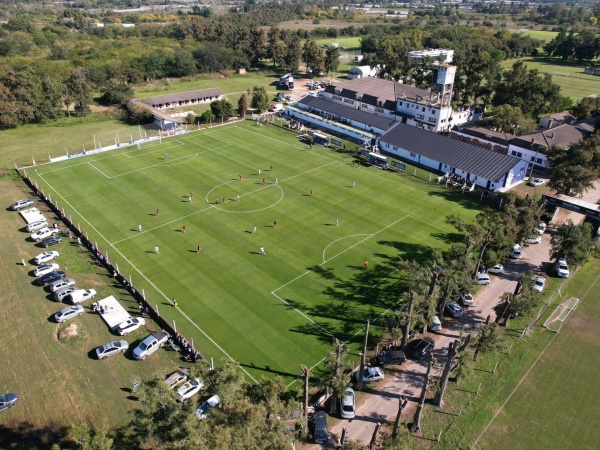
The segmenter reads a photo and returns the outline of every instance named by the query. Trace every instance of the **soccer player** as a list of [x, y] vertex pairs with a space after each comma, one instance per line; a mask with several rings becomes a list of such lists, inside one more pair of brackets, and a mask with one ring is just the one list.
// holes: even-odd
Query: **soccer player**
[[140, 223], [138, 226], [138, 231], [141, 232], [142, 232], [142, 226]]
[[275, 181], [275, 185], [278, 185], [278, 178], [276, 178]]
[[189, 198], [189, 201], [191, 204], [192, 200], [192, 196], [187, 197]]
[[311, 188], [310, 193], [310, 197], [313, 197], [313, 191]]
[[166, 160], [168, 160], [168, 155], [169, 154], [165, 153], [164, 158]]
[[355, 188], [356, 183], [353, 181], [352, 186], [352, 188]]
[[266, 254], [264, 248], [264, 247], [261, 246], [259, 250], [259, 254], [265, 255]]
[[274, 222], [274, 228], [277, 228], [278, 227], [278, 223], [276, 219]]
[[261, 173], [261, 169], [258, 169], [258, 174], [260, 177]]
[[155, 253], [158, 254], [159, 254], [159, 246], [155, 246]]
[[340, 219], [336, 218], [336, 226], [339, 226], [339, 220]]
[[239, 178], [239, 180], [242, 181], [242, 176], [240, 173]]
[[238, 194], [236, 198], [237, 201], [240, 201], [240, 195]]
[[183, 231], [185, 234], [186, 230], [186, 225], [183, 225]]
[[367, 259], [365, 257], [364, 264], [364, 268], [367, 269], [368, 269], [368, 267], [369, 263]]
[[160, 211], [158, 208], [156, 211], [156, 216], [159, 216], [160, 215]]
[[200, 253], [202, 249], [200, 245], [198, 245], [197, 249], [197, 253]]
[[255, 225], [253, 228], [252, 234], [256, 234], [257, 230], [257, 228]]

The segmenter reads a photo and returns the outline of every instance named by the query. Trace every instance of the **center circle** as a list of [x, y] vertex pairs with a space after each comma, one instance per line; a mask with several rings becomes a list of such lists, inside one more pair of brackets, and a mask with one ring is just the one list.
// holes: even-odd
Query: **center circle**
[[227, 181], [212, 188], [206, 195], [205, 200], [211, 207], [227, 213], [235, 213], [239, 214], [256, 212], [268, 209], [278, 204], [284, 197], [284, 192], [280, 185], [270, 182], [263, 185], [260, 180], [249, 179], [244, 181], [232, 180]]

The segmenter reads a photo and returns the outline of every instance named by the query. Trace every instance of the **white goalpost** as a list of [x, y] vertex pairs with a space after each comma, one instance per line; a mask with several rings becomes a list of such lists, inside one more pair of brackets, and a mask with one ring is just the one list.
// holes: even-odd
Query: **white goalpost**
[[559, 304], [549, 318], [544, 322], [543, 327], [548, 329], [557, 333], [559, 332], [564, 322], [568, 317], [577, 307], [579, 303], [579, 298], [572, 297], [560, 304]]

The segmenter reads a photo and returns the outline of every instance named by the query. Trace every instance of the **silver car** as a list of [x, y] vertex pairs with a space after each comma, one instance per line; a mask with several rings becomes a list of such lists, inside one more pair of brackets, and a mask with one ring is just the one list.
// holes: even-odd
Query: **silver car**
[[69, 279], [64, 279], [58, 280], [54, 282], [50, 285], [50, 291], [52, 292], [56, 292], [62, 290], [66, 288], [74, 287], [76, 283], [74, 279], [68, 278]]
[[75, 287], [66, 287], [60, 290], [59, 290], [54, 293], [54, 297], [55, 301], [59, 302], [63, 302], [64, 298], [71, 294], [71, 293], [75, 291]]
[[54, 318], [55, 318], [56, 322], [61, 323], [66, 321], [74, 317], [82, 315], [84, 312], [84, 308], [79, 305], [75, 306], [71, 306], [66, 308], [55, 314]]
[[15, 211], [18, 210], [31, 206], [35, 205], [35, 201], [27, 199], [29, 200], [20, 200], [11, 205], [11, 209]]
[[107, 359], [106, 358], [118, 353], [124, 353], [128, 349], [129, 345], [127, 341], [122, 340], [120, 341], [116, 341], [110, 342], [101, 346], [96, 349], [96, 355], [99, 360]]

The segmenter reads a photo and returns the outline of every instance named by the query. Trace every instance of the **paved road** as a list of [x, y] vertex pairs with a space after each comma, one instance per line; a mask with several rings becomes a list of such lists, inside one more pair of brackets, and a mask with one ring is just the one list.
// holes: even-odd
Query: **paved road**
[[[493, 321], [496, 317], [494, 309], [500, 302], [504, 292], [514, 292], [520, 273], [530, 270], [540, 273], [547, 272], [551, 267], [549, 254], [551, 234], [556, 230], [550, 225], [540, 244], [523, 247], [523, 257], [518, 260], [510, 260], [505, 263], [505, 275], [493, 276], [491, 284], [480, 289], [475, 297], [475, 305], [469, 308], [464, 317], [444, 323], [444, 328], [441, 333], [430, 334], [436, 342], [435, 354], [440, 371], [446, 361], [447, 349], [450, 342], [458, 338], [462, 327], [467, 333], [476, 331], [477, 327], [490, 315]], [[375, 390], [357, 409], [356, 417], [352, 420], [343, 420], [330, 430], [333, 443], [341, 436], [342, 428], [346, 426], [348, 438], [368, 444], [378, 419], [383, 417], [391, 421], [395, 419], [398, 408], [398, 399], [402, 396], [408, 397], [409, 403], [403, 415], [404, 422], [414, 414], [426, 370], [426, 363], [408, 360], [406, 364], [395, 369], [386, 369], [386, 380], [371, 387]], [[558, 224], [570, 219], [579, 224], [584, 217], [561, 209], [552, 222]], [[600, 182], [597, 182], [596, 189], [584, 194], [583, 198], [594, 203], [600, 199]], [[321, 445], [312, 445], [304, 447], [311, 450], [322, 449]]]

